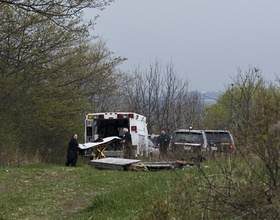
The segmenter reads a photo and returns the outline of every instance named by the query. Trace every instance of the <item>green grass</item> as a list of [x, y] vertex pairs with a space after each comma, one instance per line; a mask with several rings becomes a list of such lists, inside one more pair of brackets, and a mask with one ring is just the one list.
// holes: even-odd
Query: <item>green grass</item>
[[106, 170], [99, 170], [83, 164], [81, 159], [79, 167], [74, 168], [50, 164], [43, 164], [23, 165], [19, 167], [0, 167], [0, 220], [21, 219], [33, 220], [38, 219], [80, 219], [84, 220], [95, 219], [150, 219], [154, 220], [161, 219], [234, 219], [243, 216], [247, 219], [256, 219], [256, 209], [259, 219], [267, 213], [271, 213], [270, 219], [278, 215], [280, 204], [278, 197], [274, 196], [279, 194], [279, 181], [270, 193], [272, 201], [268, 201], [267, 193], [269, 177], [265, 171], [265, 166], [258, 159], [252, 158], [250, 168], [242, 158], [231, 158], [221, 157], [216, 160], [206, 161], [199, 166], [183, 169], [174, 170], [151, 171], [146, 172]]
[[[180, 178], [172, 171], [161, 171], [137, 172], [106, 170], [100, 170], [87, 166], [83, 166], [72, 168], [57, 165], [41, 164], [35, 164], [16, 167], [0, 167], [0, 219], [104, 219], [138, 219], [139, 213], [143, 213], [146, 207], [153, 201], [155, 197], [167, 197], [174, 192], [173, 181]], [[186, 170], [179, 170], [178, 174], [182, 176], [186, 176]]]

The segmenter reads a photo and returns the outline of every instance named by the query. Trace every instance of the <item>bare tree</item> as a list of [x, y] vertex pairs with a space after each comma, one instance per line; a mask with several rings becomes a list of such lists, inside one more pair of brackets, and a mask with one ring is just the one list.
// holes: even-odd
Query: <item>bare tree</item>
[[0, 0], [0, 4], [4, 4], [13, 6], [25, 11], [40, 14], [44, 16], [49, 19], [53, 20], [60, 19], [64, 17], [79, 16], [83, 9], [90, 8], [94, 8], [102, 10], [106, 6], [115, 0]]
[[[171, 133], [178, 128], [185, 128], [194, 123], [194, 121], [198, 119], [199, 113], [202, 107], [201, 102], [198, 106], [195, 102], [195, 99], [199, 100], [199, 95], [195, 96], [190, 92], [188, 90], [188, 82], [181, 79], [174, 70], [174, 67], [172, 63], [166, 65], [165, 71], [163, 72], [160, 64], [157, 60], [154, 65], [150, 65], [149, 71], [145, 73], [138, 69], [134, 70], [132, 77], [126, 83], [125, 97], [127, 110], [138, 112], [147, 116], [148, 118], [148, 129], [150, 133], [158, 133], [164, 127], [168, 133]], [[188, 114], [194, 114], [191, 116]]]

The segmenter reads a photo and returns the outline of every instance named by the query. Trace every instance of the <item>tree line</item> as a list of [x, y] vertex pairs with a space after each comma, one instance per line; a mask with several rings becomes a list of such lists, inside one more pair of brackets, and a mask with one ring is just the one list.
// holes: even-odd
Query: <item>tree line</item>
[[118, 66], [127, 59], [117, 56], [107, 48], [105, 41], [90, 36], [89, 29], [95, 24], [91, 23], [83, 23], [82, 9], [86, 8], [101, 9], [108, 5], [110, 1], [33, 1], [20, 1], [0, 1], [0, 51], [0, 109], [1, 113], [0, 136], [2, 140], [0, 148], [2, 155], [0, 163], [4, 161], [7, 155], [16, 153], [20, 155], [37, 155], [40, 161], [53, 161], [53, 155], [64, 155], [68, 140], [73, 132], [79, 133], [79, 138], [82, 143], [84, 131], [84, 117], [88, 112], [119, 111], [130, 111], [145, 115], [148, 119], [148, 129], [150, 133], [159, 133], [161, 128], [165, 128], [169, 134], [178, 128], [185, 128], [192, 126], [196, 129], [226, 129], [232, 131], [238, 142], [244, 145], [252, 145], [255, 141], [253, 137], [265, 137], [273, 124], [279, 120], [279, 85], [267, 82], [262, 78], [260, 70], [252, 67], [244, 74], [239, 70], [237, 75], [214, 104], [205, 106], [203, 102], [203, 97], [197, 91], [190, 91], [188, 81], [181, 78], [176, 72], [171, 62], [164, 66], [156, 60], [146, 71], [136, 68], [130, 72], [122, 72]]
[[[52, 161], [55, 155], [63, 155], [72, 132], [82, 133], [84, 114], [90, 109], [89, 98], [91, 94], [99, 91], [97, 79], [104, 80], [115, 78], [115, 67], [123, 62], [124, 58], [116, 56], [108, 50], [103, 42], [99, 41], [91, 43], [88, 29], [90, 25], [82, 23], [82, 14], [80, 9], [84, 6], [78, 1], [1, 1], [0, 6], [0, 85], [0, 117], [1, 159], [0, 163], [7, 163], [7, 158], [11, 157], [11, 159], [28, 157], [35, 158], [39, 161]], [[97, 2], [91, 7], [102, 7]]]
[[[195, 123], [197, 116], [190, 119], [183, 109], [194, 104], [194, 108], [201, 108], [200, 95], [188, 92], [188, 82], [183, 82], [174, 71], [171, 64], [166, 66], [166, 71], [162, 71], [158, 62], [151, 66], [149, 71], [145, 72], [137, 69], [130, 73], [122, 72], [118, 67], [126, 58], [117, 56], [108, 49], [105, 42], [89, 34], [89, 29], [94, 25], [94, 21], [83, 23], [82, 11], [84, 8], [103, 9], [111, 1], [33, 1], [21, 0], [23, 1], [0, 1], [0, 103], [0, 137], [2, 141], [0, 148], [1, 154], [0, 164], [6, 164], [12, 162], [32, 159], [44, 162], [55, 162], [59, 157], [64, 159], [68, 141], [72, 134], [77, 132], [82, 143], [84, 131], [84, 117], [89, 112], [112, 111], [134, 111], [148, 116], [150, 131], [159, 132], [160, 128], [166, 127], [170, 132], [179, 126], [184, 126], [191, 122]], [[176, 113], [172, 109], [179, 109]]]

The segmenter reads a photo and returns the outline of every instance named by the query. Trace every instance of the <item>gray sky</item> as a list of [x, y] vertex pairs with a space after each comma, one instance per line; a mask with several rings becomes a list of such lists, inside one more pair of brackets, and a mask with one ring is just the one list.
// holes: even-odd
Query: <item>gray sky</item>
[[85, 18], [99, 14], [93, 35], [98, 35], [107, 41], [108, 48], [120, 56], [129, 58], [119, 68], [125, 71], [130, 71], [138, 67], [144, 71], [158, 59], [164, 68], [167, 63], [172, 62], [177, 74], [189, 81], [191, 90], [206, 91], [223, 91], [226, 85], [232, 82], [231, 77], [236, 75], [238, 67], [244, 72], [248, 70], [249, 66], [258, 67], [262, 70], [262, 76], [267, 80], [273, 81], [280, 72], [280, 1], [272, 0], [268, 1], [258, 0], [229, 0], [225, 1], [211, 0], [117, 0], [102, 11], [91, 10], [86, 12]]

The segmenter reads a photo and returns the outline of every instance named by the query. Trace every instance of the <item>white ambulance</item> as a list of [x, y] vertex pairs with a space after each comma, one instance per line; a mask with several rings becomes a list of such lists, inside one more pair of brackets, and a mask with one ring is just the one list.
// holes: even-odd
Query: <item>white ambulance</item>
[[[104, 112], [100, 113], [90, 113], [86, 115], [85, 124], [85, 143], [92, 142], [99, 138], [105, 138], [115, 136], [122, 138], [123, 134], [123, 127], [128, 129], [132, 139], [132, 145], [135, 152], [135, 157], [144, 156], [149, 155], [148, 148], [148, 134], [146, 118], [145, 116], [136, 113], [130, 112]], [[122, 144], [115, 144], [107, 147], [104, 153], [106, 157], [120, 156], [122, 149]]]

